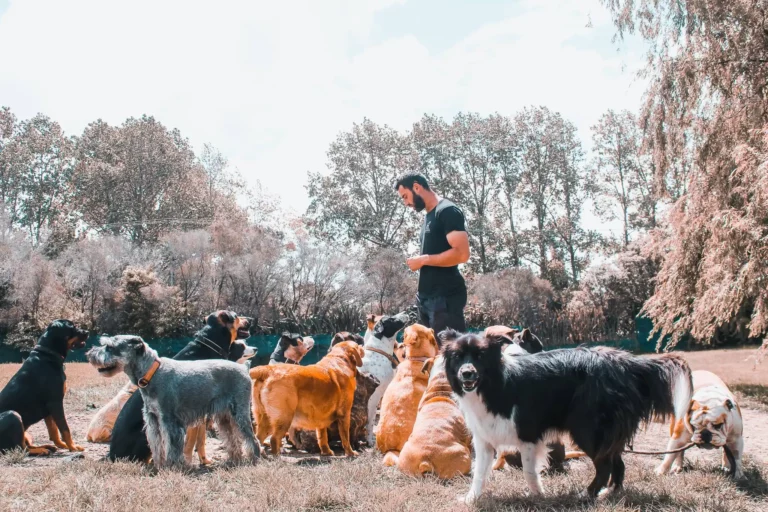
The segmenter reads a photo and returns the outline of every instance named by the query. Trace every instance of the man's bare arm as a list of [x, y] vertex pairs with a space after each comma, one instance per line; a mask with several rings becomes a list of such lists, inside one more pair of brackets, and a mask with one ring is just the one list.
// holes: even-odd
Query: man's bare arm
[[468, 262], [470, 255], [470, 249], [467, 231], [452, 231], [446, 235], [447, 240], [451, 248], [439, 254], [431, 255], [427, 255], [426, 260], [422, 265], [438, 267], [449, 267]]

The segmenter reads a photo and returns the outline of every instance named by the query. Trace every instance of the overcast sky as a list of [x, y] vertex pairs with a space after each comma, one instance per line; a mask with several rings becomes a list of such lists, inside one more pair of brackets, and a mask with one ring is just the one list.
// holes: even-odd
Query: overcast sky
[[0, 105], [9, 106], [20, 119], [42, 112], [60, 123], [68, 134], [80, 134], [86, 124], [99, 118], [117, 126], [130, 116], [153, 115], [169, 128], [179, 128], [198, 151], [206, 141], [219, 148], [242, 174], [281, 196], [283, 203], [301, 212], [307, 207], [306, 172], [326, 169], [325, 150], [338, 133], [366, 117], [405, 131], [426, 112], [450, 118], [458, 111], [513, 115], [526, 105], [545, 105], [575, 123], [586, 146], [590, 140], [589, 128], [607, 108], [637, 110], [645, 86], [634, 77], [643, 61], [642, 46], [635, 40], [627, 40], [619, 47], [610, 41], [614, 32], [606, 9], [596, 0], [463, 1], [453, 0], [326, 0], [250, 2], [175, 0], [0, 0]]

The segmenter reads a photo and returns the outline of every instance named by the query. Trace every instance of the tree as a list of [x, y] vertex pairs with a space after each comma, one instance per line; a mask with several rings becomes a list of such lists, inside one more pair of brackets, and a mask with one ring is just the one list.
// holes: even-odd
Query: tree
[[140, 119], [130, 118], [119, 128], [114, 128], [99, 120], [89, 125], [77, 142], [78, 164], [76, 183], [84, 220], [96, 232], [127, 235], [136, 245], [157, 241], [161, 235], [176, 227], [204, 227], [213, 220], [207, 204], [208, 181], [204, 169], [196, 160], [188, 141], [176, 130], [169, 131], [152, 117], [144, 116]]
[[16, 223], [18, 212], [18, 203], [20, 179], [19, 174], [22, 167], [21, 163], [23, 147], [19, 143], [17, 138], [18, 132], [18, 124], [15, 116], [8, 107], [1, 107], [0, 112], [0, 204], [7, 213], [10, 224]]
[[587, 190], [586, 177], [582, 168], [583, 152], [573, 124], [563, 119], [559, 115], [555, 118], [553, 128], [557, 131], [554, 139], [555, 155], [555, 197], [554, 206], [550, 211], [552, 230], [559, 245], [565, 254], [570, 271], [570, 283], [578, 283], [580, 273], [587, 264], [589, 253], [594, 250], [599, 237], [595, 232], [585, 230], [581, 225], [581, 213]]
[[635, 116], [628, 111], [616, 112], [609, 109], [592, 128], [595, 157], [592, 170], [593, 197], [596, 213], [605, 220], [613, 220], [617, 218], [617, 208], [622, 225], [622, 236], [621, 245], [625, 251], [630, 242], [631, 234], [634, 230], [652, 228], [656, 226], [656, 214], [657, 196], [650, 162], [642, 155], [642, 136]]
[[330, 175], [310, 172], [307, 188], [310, 200], [307, 216], [311, 219], [313, 231], [321, 239], [338, 241], [343, 239], [373, 247], [388, 247], [403, 248], [415, 239], [415, 217], [403, 205], [393, 186], [397, 176], [414, 165], [414, 159], [408, 139], [387, 126], [380, 126], [365, 118], [361, 124], [354, 123], [352, 131], [341, 133], [331, 145], [328, 152]]
[[671, 347], [686, 333], [707, 344], [719, 337], [758, 338], [768, 330], [768, 267], [765, 263], [768, 253], [768, 124], [768, 66], [768, 33], [764, 28], [765, 2], [735, 2], [723, 0], [660, 1], [605, 0], [619, 35], [636, 31], [649, 42], [648, 65], [644, 72], [650, 83], [639, 120], [649, 143], [657, 183], [669, 183], [669, 177], [693, 152], [686, 190], [672, 206], [667, 224], [656, 231], [648, 250], [662, 259], [654, 293], [644, 307], [654, 322], [655, 331], [673, 336]]
[[497, 149], [508, 142], [509, 123], [499, 114], [482, 119], [478, 114], [468, 114], [458, 113], [451, 124], [450, 136], [454, 139], [451, 144], [454, 148], [456, 177], [449, 190], [465, 212], [467, 219], [469, 235], [477, 270], [482, 273], [488, 273], [497, 267], [497, 255], [499, 251], [492, 226], [490, 213], [498, 190], [499, 166]]
[[550, 216], [554, 206], [558, 152], [556, 147], [558, 136], [557, 128], [558, 122], [558, 115], [551, 112], [545, 107], [528, 107], [515, 116], [515, 128], [519, 159], [521, 182], [520, 188], [523, 204], [531, 208], [531, 214], [534, 225], [529, 231], [529, 237], [535, 248], [529, 259], [539, 267], [540, 277], [547, 278], [548, 248], [552, 242], [553, 234], [551, 230]]
[[[72, 201], [73, 193], [71, 182], [73, 166], [71, 141], [65, 137], [58, 123], [43, 115], [38, 115], [31, 119], [21, 122], [11, 140], [4, 144], [2, 163], [4, 179], [3, 187], [8, 187], [8, 192], [3, 192], [4, 199], [11, 209], [12, 219], [26, 230], [35, 246], [42, 241], [46, 230], [53, 229], [58, 222], [64, 221], [72, 211]], [[9, 122], [6, 118], [4, 131], [8, 130]]]
[[493, 206], [493, 214], [496, 224], [497, 235], [501, 247], [505, 248], [508, 253], [507, 262], [511, 267], [520, 267], [522, 258], [523, 246], [519, 225], [522, 202], [519, 190], [521, 186], [522, 176], [522, 166], [519, 159], [519, 151], [517, 137], [512, 120], [506, 118], [499, 118], [500, 130], [499, 136], [492, 148], [494, 164], [499, 170], [500, 193], [496, 196], [497, 200]]

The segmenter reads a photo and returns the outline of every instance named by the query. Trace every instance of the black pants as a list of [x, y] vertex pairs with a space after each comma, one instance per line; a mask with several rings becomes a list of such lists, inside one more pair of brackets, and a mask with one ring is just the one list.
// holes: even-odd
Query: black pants
[[464, 315], [464, 311], [467, 301], [467, 292], [464, 290], [451, 295], [439, 296], [422, 297], [417, 294], [417, 303], [419, 314], [419, 323], [433, 329], [436, 335], [447, 328], [451, 328], [462, 333], [466, 331], [466, 325]]

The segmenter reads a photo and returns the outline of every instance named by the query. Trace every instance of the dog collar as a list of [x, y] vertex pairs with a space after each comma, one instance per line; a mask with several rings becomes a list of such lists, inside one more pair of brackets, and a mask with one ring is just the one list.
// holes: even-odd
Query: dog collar
[[196, 339], [198, 342], [217, 353], [223, 358], [227, 359], [227, 356], [220, 347], [219, 347], [211, 340], [204, 336], [198, 336]]
[[395, 369], [399, 365], [399, 361], [396, 356], [392, 355], [394, 354], [389, 354], [379, 349], [374, 348], [370, 347], [364, 347], [364, 350], [371, 351], [383, 355], [389, 359]]
[[56, 356], [56, 357], [60, 358], [62, 362], [66, 359], [65, 356], [63, 356], [57, 352], [49, 348], [40, 345], [36, 345], [33, 349], [35, 351], [41, 352]]
[[431, 357], [423, 356], [419, 357], [407, 357], [405, 358], [406, 360], [411, 361], [424, 362], [430, 359], [432, 359]]
[[145, 373], [143, 377], [139, 379], [137, 384], [139, 388], [146, 388], [149, 384], [155, 373], [159, 367], [160, 367], [161, 363], [159, 359], [155, 359], [155, 360], [149, 370]]

